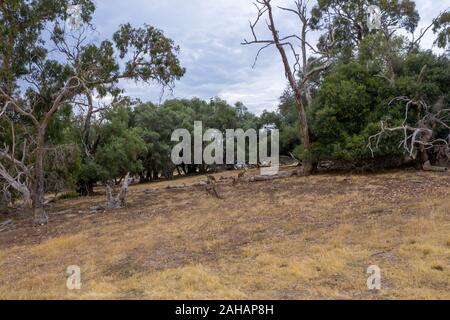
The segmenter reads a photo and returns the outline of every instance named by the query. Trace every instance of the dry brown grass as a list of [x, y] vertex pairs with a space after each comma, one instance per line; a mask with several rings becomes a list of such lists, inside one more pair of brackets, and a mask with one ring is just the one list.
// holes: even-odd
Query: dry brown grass
[[[51, 222], [47, 227], [33, 228], [27, 220], [17, 220], [18, 229], [0, 234], [0, 298], [7, 299], [120, 299], [361, 299], [450, 299], [450, 176], [446, 174], [401, 171], [367, 176], [351, 175], [326, 175], [292, 178], [270, 182], [219, 186], [226, 200], [216, 199], [198, 189], [176, 190], [161, 189], [167, 182], [132, 187], [128, 208], [107, 213], [90, 214], [88, 207], [103, 201], [102, 196], [61, 201], [51, 208]], [[82, 269], [82, 291], [69, 291], [66, 287], [66, 267], [77, 264]], [[382, 269], [382, 291], [369, 291], [366, 286], [366, 267], [376, 264]], [[205, 178], [195, 176], [171, 184], [195, 183]], [[234, 171], [218, 175], [237, 175]]]

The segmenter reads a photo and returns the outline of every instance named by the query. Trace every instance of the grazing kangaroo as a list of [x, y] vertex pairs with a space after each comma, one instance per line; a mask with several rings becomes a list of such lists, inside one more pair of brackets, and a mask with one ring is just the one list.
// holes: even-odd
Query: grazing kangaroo
[[238, 175], [238, 179], [240, 179], [244, 177], [248, 170], [247, 167], [244, 167], [244, 171], [240, 172]]
[[207, 174], [206, 190], [208, 193], [218, 198], [219, 199], [225, 199], [221, 196], [220, 196], [216, 188], [216, 182], [217, 182], [214, 176], [208, 175]]

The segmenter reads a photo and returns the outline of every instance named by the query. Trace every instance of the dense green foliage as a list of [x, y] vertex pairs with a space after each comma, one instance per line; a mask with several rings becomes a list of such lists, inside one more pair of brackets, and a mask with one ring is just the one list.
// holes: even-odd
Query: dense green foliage
[[[208, 102], [195, 98], [188, 100], [168, 100], [160, 105], [148, 103], [129, 106], [121, 105], [105, 112], [103, 119], [96, 124], [97, 135], [95, 156], [87, 159], [81, 168], [79, 186], [91, 186], [97, 181], [104, 181], [123, 176], [128, 172], [139, 175], [142, 181], [148, 181], [157, 179], [161, 177], [172, 178], [175, 167], [170, 158], [171, 150], [175, 143], [170, 140], [174, 130], [180, 128], [188, 129], [193, 136], [194, 121], [202, 121], [204, 131], [210, 128], [222, 130], [244, 128], [260, 128], [263, 124], [259, 118], [248, 112], [244, 105], [238, 103], [232, 106], [217, 98]], [[179, 168], [180, 172], [192, 173], [206, 171], [207, 167], [191, 165]]]
[[[315, 93], [309, 116], [313, 146], [313, 156], [315, 161], [328, 160], [339, 160], [357, 163], [371, 159], [372, 155], [368, 145], [368, 138], [380, 130], [380, 121], [383, 120], [392, 125], [398, 125], [405, 119], [405, 102], [389, 103], [396, 97], [402, 96], [413, 97], [420, 97], [432, 106], [440, 103], [447, 106], [450, 100], [448, 85], [450, 81], [450, 60], [445, 56], [437, 56], [430, 52], [415, 52], [407, 55], [401, 59], [398, 68], [398, 73], [394, 82], [390, 83], [375, 70], [355, 60], [347, 64], [339, 64], [329, 71], [320, 87]], [[279, 113], [282, 119], [281, 132], [281, 147], [285, 153], [295, 148], [295, 154], [301, 157], [301, 146], [296, 135], [296, 128], [295, 107], [291, 97], [288, 92], [283, 98]], [[403, 151], [398, 145], [400, 139], [398, 134], [392, 134], [380, 143], [374, 154], [378, 158], [388, 158], [403, 155]], [[425, 64], [427, 67], [421, 83], [417, 84], [417, 78]], [[418, 118], [409, 120], [414, 123]], [[414, 113], [409, 115], [414, 118]]]

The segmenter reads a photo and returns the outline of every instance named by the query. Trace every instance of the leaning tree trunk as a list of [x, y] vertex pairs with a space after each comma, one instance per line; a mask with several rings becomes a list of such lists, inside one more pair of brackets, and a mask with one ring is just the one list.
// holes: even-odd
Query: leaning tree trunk
[[33, 203], [31, 194], [29, 186], [25, 183], [21, 183], [21, 182], [15, 179], [2, 167], [0, 169], [0, 176], [14, 189], [18, 192], [20, 193], [22, 199], [23, 207], [27, 209], [33, 208], [32, 207], [32, 203]]
[[429, 160], [422, 165], [422, 169], [425, 171], [443, 172], [448, 171], [448, 168], [446, 167], [437, 166], [433, 166], [430, 162]]

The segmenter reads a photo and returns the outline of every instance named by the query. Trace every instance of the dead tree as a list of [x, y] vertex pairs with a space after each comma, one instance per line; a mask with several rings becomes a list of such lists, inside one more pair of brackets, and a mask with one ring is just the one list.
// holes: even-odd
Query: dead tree
[[121, 188], [119, 192], [115, 195], [113, 195], [114, 182], [111, 180], [106, 183], [106, 203], [103, 205], [94, 206], [90, 208], [91, 212], [95, 212], [102, 211], [118, 209], [125, 207], [126, 203], [126, 199], [130, 181], [131, 183], [130, 173], [127, 173], [126, 177], [123, 180]]
[[306, 108], [309, 109], [312, 103], [311, 86], [310, 81], [322, 72], [328, 69], [332, 64], [331, 50], [332, 50], [336, 43], [335, 35], [336, 29], [334, 28], [328, 27], [329, 30], [321, 47], [311, 45], [307, 40], [309, 31], [310, 17], [307, 10], [307, 1], [299, 0], [295, 0], [295, 9], [279, 7], [282, 10], [292, 13], [299, 19], [300, 27], [300, 35], [292, 37], [298, 40], [300, 49], [299, 57], [296, 61], [297, 65], [301, 63], [300, 70], [293, 70], [298, 71], [301, 87], [304, 92], [306, 103]]
[[106, 186], [107, 192], [107, 196], [106, 209], [116, 209], [124, 207], [126, 203], [126, 196], [127, 196], [130, 179], [130, 175], [128, 172], [127, 174], [123, 181], [122, 186], [120, 190], [116, 195], [117, 196], [113, 196], [112, 190], [111, 183], [108, 183]]
[[[32, 202], [32, 176], [30, 175], [32, 167], [25, 162], [28, 156], [28, 146], [26, 138], [19, 142], [15, 134], [14, 123], [9, 118], [7, 114], [7, 105], [6, 105], [0, 112], [0, 117], [3, 117], [10, 125], [11, 134], [12, 140], [10, 145], [6, 145], [0, 146], [0, 177], [3, 181], [3, 194], [10, 194], [11, 188], [21, 195], [22, 205], [25, 208], [31, 208]], [[19, 146], [21, 142], [21, 150], [17, 150]]]
[[[401, 125], [393, 127], [387, 126], [385, 122], [381, 120], [381, 131], [378, 133], [369, 137], [369, 142], [368, 146], [374, 156], [374, 148], [378, 147], [382, 137], [386, 134], [393, 132], [401, 132], [404, 138], [399, 142], [399, 147], [403, 148], [406, 154], [415, 159], [418, 159], [423, 170], [430, 171], [446, 171], [448, 167], [450, 156], [450, 151], [449, 147], [450, 139], [450, 135], [444, 138], [438, 137], [437, 132], [442, 129], [446, 130], [448, 135], [450, 128], [450, 109], [439, 104], [433, 108], [427, 104], [421, 99], [412, 99], [405, 97], [398, 97], [391, 101], [390, 105], [395, 101], [402, 101], [406, 103], [405, 108], [405, 117]], [[417, 109], [418, 113], [424, 115], [413, 125], [408, 125], [409, 113], [414, 106]], [[434, 154], [436, 159], [433, 164], [430, 158], [430, 154]]]
[[[311, 95], [309, 85], [311, 78], [327, 68], [331, 65], [330, 55], [328, 49], [334, 45], [334, 31], [330, 31], [329, 40], [325, 45], [325, 50], [316, 49], [307, 42], [308, 24], [309, 20], [307, 16], [307, 4], [302, 0], [295, 0], [295, 9], [279, 7], [279, 9], [293, 13], [300, 19], [300, 34], [293, 34], [285, 36], [280, 36], [280, 32], [276, 27], [273, 12], [272, 0], [256, 0], [255, 5], [257, 9], [257, 16], [254, 22], [250, 22], [250, 28], [252, 33], [253, 39], [249, 41], [244, 39], [243, 45], [257, 44], [261, 46], [256, 55], [254, 65], [255, 65], [261, 52], [268, 47], [275, 46], [279, 53], [284, 66], [285, 75], [293, 92], [299, 121], [299, 135], [303, 144], [305, 158], [303, 160], [304, 174], [307, 175], [311, 174], [313, 168], [311, 158], [311, 151], [308, 122], [307, 121], [305, 104], [303, 100], [304, 97], [308, 106], [311, 101]], [[266, 23], [271, 35], [270, 39], [260, 39], [256, 33], [256, 28], [264, 16], [267, 17]], [[307, 48], [319, 56], [308, 60]], [[292, 53], [294, 60], [292, 67], [286, 49]], [[295, 42], [299, 42], [301, 53], [297, 53]], [[300, 73], [300, 79], [297, 78]], [[305, 93], [303, 95], [302, 88]]]

